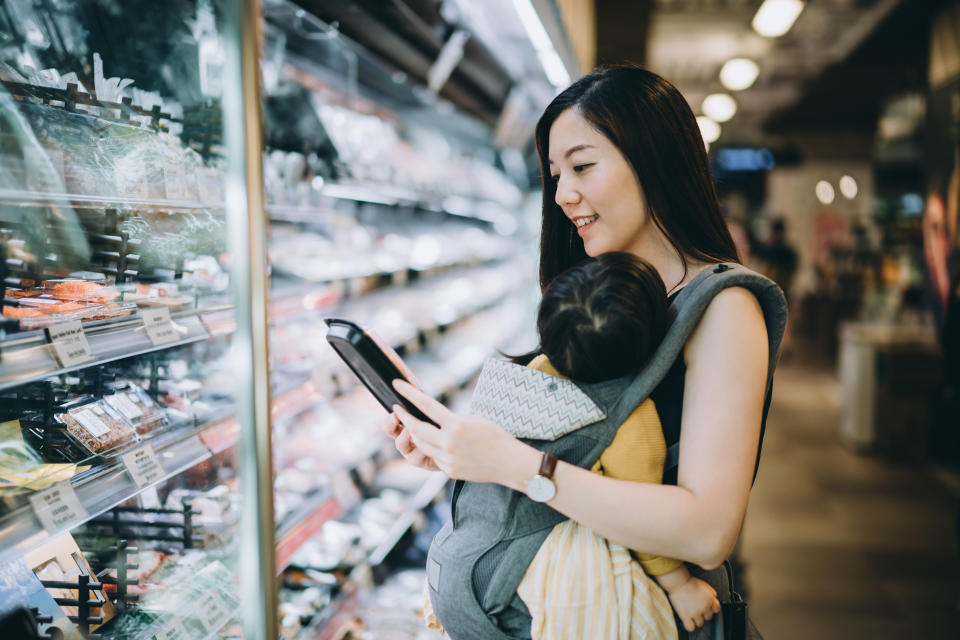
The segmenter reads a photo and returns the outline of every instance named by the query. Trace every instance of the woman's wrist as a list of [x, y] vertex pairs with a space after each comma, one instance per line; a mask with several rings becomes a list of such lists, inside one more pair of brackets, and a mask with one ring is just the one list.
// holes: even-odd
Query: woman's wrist
[[509, 451], [510, 455], [503, 457], [511, 462], [505, 466], [505, 473], [500, 483], [507, 487], [520, 492], [525, 492], [528, 481], [536, 475], [541, 461], [542, 453], [537, 449], [514, 438], [516, 451]]

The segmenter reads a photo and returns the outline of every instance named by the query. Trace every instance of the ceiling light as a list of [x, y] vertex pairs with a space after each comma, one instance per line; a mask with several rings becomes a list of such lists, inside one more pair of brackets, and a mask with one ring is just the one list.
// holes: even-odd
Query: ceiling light
[[854, 178], [848, 175], [845, 175], [839, 179], [839, 189], [844, 198], [851, 199], [855, 198], [858, 193], [858, 185]]
[[721, 93], [707, 95], [702, 104], [702, 111], [709, 117], [715, 121], [721, 123], [729, 121], [736, 113], [737, 109], [737, 103], [730, 95]]
[[822, 180], [816, 184], [815, 191], [817, 199], [824, 205], [829, 205], [834, 201], [835, 195], [835, 191], [832, 185], [828, 181]]
[[570, 77], [563, 63], [530, 0], [512, 0], [524, 28], [537, 53], [538, 57], [550, 83], [557, 88], [566, 87], [570, 82]]
[[721, 83], [728, 89], [732, 91], [736, 91], [745, 89], [751, 86], [755, 81], [758, 75], [759, 71], [757, 64], [752, 60], [745, 58], [732, 58], [725, 63], [721, 69], [720, 74]]
[[701, 132], [703, 139], [708, 145], [716, 141], [721, 136], [721, 129], [720, 125], [710, 118], [705, 116], [698, 116], [696, 120]]
[[755, 31], [761, 35], [768, 37], [779, 37], [788, 32], [804, 7], [804, 0], [765, 0], [753, 18], [752, 25]]

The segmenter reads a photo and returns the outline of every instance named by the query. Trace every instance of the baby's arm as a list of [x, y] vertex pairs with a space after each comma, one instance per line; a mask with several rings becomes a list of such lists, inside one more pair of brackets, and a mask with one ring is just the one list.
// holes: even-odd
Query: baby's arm
[[688, 632], [693, 632], [720, 611], [720, 604], [717, 598], [715, 590], [707, 583], [691, 576], [686, 566], [682, 564], [668, 573], [653, 577], [667, 594], [670, 601], [677, 615]]

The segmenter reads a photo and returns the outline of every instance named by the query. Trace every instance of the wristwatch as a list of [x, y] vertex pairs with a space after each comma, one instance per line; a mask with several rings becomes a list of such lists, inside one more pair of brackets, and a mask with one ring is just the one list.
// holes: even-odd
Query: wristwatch
[[557, 457], [549, 453], [544, 453], [541, 462], [538, 473], [528, 481], [525, 490], [526, 495], [532, 500], [536, 502], [546, 502], [552, 499], [556, 494], [556, 486], [553, 480], [554, 472], [558, 461]]

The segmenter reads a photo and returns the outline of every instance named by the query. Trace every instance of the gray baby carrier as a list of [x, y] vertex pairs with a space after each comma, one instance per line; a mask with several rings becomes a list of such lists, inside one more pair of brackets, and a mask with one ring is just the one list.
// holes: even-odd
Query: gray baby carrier
[[[488, 360], [478, 381], [473, 408], [474, 413], [487, 417], [529, 444], [564, 461], [586, 468], [591, 468], [611, 442], [619, 426], [649, 396], [670, 369], [714, 294], [733, 285], [751, 290], [761, 304], [769, 338], [768, 401], [772, 389], [772, 377], [786, 320], [786, 304], [780, 287], [768, 279], [737, 264], [720, 264], [697, 275], [677, 296], [671, 306], [671, 323], [665, 338], [645, 368], [636, 375], [592, 384], [576, 383], [509, 362]], [[450, 519], [436, 536], [428, 553], [427, 570], [430, 599], [439, 621], [453, 640], [511, 640], [530, 637], [530, 615], [516, 591], [531, 561], [555, 525], [568, 518], [545, 504], [534, 502], [524, 494], [494, 483], [457, 482], [453, 489]], [[730, 587], [729, 566], [708, 572], [691, 565], [691, 572], [715, 586], [727, 617], [717, 616], [696, 632], [695, 638], [726, 639], [748, 636], [743, 604]], [[667, 466], [677, 464], [675, 443], [668, 449]]]

